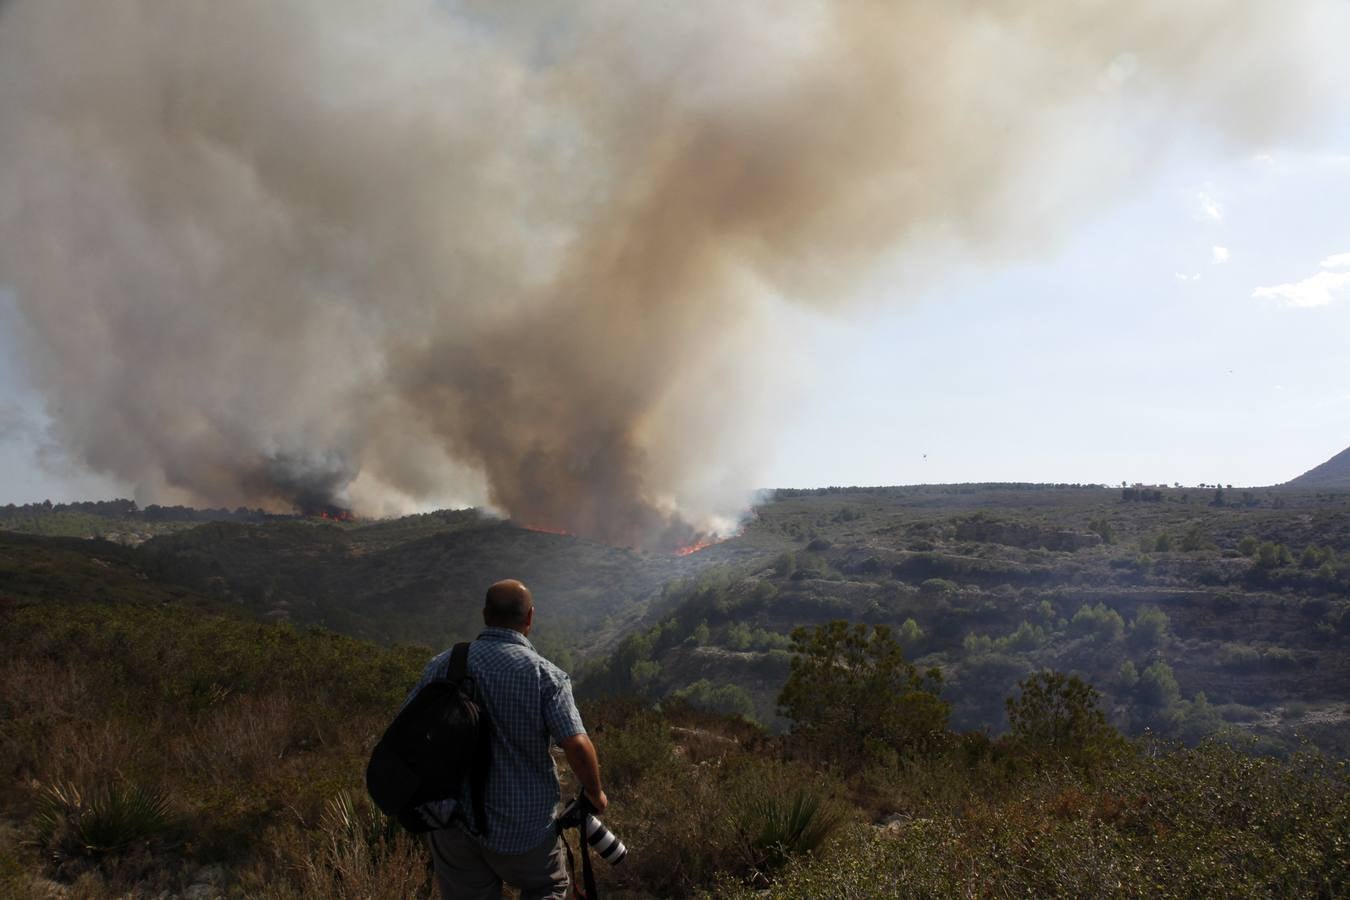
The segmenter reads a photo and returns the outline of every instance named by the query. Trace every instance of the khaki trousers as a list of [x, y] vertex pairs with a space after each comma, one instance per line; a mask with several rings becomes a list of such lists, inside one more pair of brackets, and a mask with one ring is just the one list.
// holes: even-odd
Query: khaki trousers
[[509, 855], [497, 853], [478, 844], [460, 824], [430, 832], [429, 839], [434, 861], [436, 879], [444, 900], [499, 900], [503, 882], [519, 888], [521, 900], [564, 900], [569, 884], [563, 846], [560, 837], [555, 836], [534, 849], [522, 854]]

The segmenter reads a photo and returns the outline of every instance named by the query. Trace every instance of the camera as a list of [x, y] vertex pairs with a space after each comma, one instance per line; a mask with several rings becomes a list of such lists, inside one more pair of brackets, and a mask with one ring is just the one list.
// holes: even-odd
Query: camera
[[583, 794], [569, 804], [558, 818], [559, 829], [578, 828], [584, 837], [586, 844], [611, 865], [616, 865], [625, 859], [628, 851], [625, 845], [593, 814], [594, 809]]

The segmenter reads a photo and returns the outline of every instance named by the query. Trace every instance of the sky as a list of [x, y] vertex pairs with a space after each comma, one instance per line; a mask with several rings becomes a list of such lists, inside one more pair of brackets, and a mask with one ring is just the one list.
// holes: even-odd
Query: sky
[[[1350, 193], [1350, 107], [1329, 111], [1318, 129], [1279, 146], [1234, 151], [1176, 135], [1182, 147], [1128, 196], [1093, 212], [1058, 242], [1013, 259], [958, 258], [922, 286], [875, 285], [866, 300], [829, 314], [784, 308], [801, 338], [782, 350], [783, 384], [767, 386], [777, 426], [763, 434], [761, 487], [993, 481], [1266, 485], [1292, 479], [1350, 444]], [[45, 407], [16, 358], [24, 326], [0, 272], [0, 503], [131, 496], [136, 488], [83, 469], [47, 437]]]
[[821, 374], [778, 439], [769, 484], [790, 485], [1013, 481], [1275, 484], [1293, 478], [1350, 445], [1350, 256], [1350, 128], [1342, 127], [1295, 149], [1273, 149], [1226, 160], [1195, 154], [1171, 163], [1136, 197], [1100, 215], [1040, 257], [998, 265], [966, 264], [916, 298], [900, 297], [864, 318], [820, 320], [813, 348]]

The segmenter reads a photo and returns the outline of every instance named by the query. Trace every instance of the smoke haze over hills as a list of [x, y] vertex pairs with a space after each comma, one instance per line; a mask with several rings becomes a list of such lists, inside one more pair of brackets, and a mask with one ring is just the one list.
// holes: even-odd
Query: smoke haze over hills
[[1108, 202], [1163, 153], [1176, 122], [1197, 122], [1238, 145], [1257, 144], [1306, 122], [1331, 84], [1332, 41], [1347, 20], [1343, 3], [1169, 3], [937, 3], [446, 4], [425, 0], [257, 3], [13, 0], [0, 8], [0, 273], [18, 296], [32, 381], [45, 393], [59, 443], [92, 468], [135, 484], [142, 500], [283, 508], [334, 505], [380, 514], [446, 498], [489, 503], [522, 522], [625, 543], [672, 546], [735, 518], [768, 445], [784, 303], [834, 310], [875, 277], [909, 287], [940, 247], [961, 246], [981, 255], [1032, 253], [1096, 203]]

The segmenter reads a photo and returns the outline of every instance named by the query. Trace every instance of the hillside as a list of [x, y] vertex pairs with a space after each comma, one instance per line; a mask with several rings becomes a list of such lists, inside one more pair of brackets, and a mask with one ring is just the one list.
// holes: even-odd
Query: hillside
[[482, 592], [489, 583], [504, 577], [519, 577], [532, 587], [539, 610], [537, 640], [565, 662], [617, 639], [668, 580], [692, 574], [727, 557], [726, 553], [680, 557], [640, 553], [565, 536], [528, 530], [466, 511], [418, 517], [414, 528], [407, 519], [358, 527], [303, 523], [280, 523], [258, 526], [216, 522], [184, 533], [155, 538], [140, 547], [144, 558], [164, 577], [245, 606], [263, 617], [320, 625], [361, 638], [441, 646], [475, 633], [481, 625]]
[[[414, 642], [437, 647], [472, 634], [479, 628], [483, 588], [502, 577], [520, 577], [532, 586], [540, 610], [537, 640], [564, 662], [611, 644], [644, 613], [645, 607], [668, 582], [732, 560], [765, 558], [781, 547], [732, 542], [685, 556], [643, 553], [560, 535], [529, 530], [465, 509], [365, 523], [264, 516], [240, 521], [191, 519], [192, 510], [166, 528], [145, 521], [143, 513], [103, 515], [67, 508], [22, 511], [0, 525], [34, 535], [73, 534], [95, 538], [105, 555], [139, 567], [142, 577], [230, 604], [261, 619], [323, 626], [357, 637], [384, 642]], [[99, 579], [78, 566], [61, 563], [47, 569], [65, 573], [95, 596], [107, 593]], [[58, 548], [79, 544], [54, 542], [26, 546]], [[113, 546], [104, 536], [129, 546]]]
[[[483, 586], [509, 574], [532, 584], [540, 610], [536, 643], [577, 675], [580, 688], [593, 695], [634, 692], [655, 701], [679, 696], [704, 709], [746, 715], [781, 730], [776, 698], [788, 670], [792, 629], [838, 619], [888, 625], [900, 636], [909, 658], [942, 671], [956, 726], [1000, 733], [1006, 726], [1002, 701], [1019, 679], [1044, 667], [1079, 673], [1103, 692], [1113, 724], [1133, 734], [1145, 728], [1194, 741], [1205, 734], [1255, 735], [1273, 747], [1291, 747], [1299, 735], [1342, 754], [1350, 745], [1350, 497], [1319, 493], [1015, 485], [963, 485], [780, 492], [748, 521], [741, 535], [685, 557], [651, 554], [525, 529], [463, 509], [370, 523], [309, 520], [207, 521], [127, 547], [104, 542], [8, 535], [0, 594], [96, 600], [146, 594], [170, 603], [190, 595], [263, 621], [322, 626], [363, 639], [440, 647], [477, 630]], [[39, 531], [51, 523], [40, 516], [30, 522]]]
[[[372, 745], [426, 659], [421, 649], [385, 647], [324, 631], [254, 621], [239, 608], [155, 579], [133, 551], [106, 542], [0, 535], [0, 891], [6, 899], [327, 898], [402, 900], [429, 892], [426, 849], [370, 807], [361, 773]], [[631, 848], [623, 867], [597, 866], [602, 892], [640, 897], [1194, 896], [1197, 884], [1210, 896], [1337, 896], [1349, 878], [1343, 840], [1350, 814], [1344, 777], [1333, 761], [1309, 754], [1280, 761], [1209, 744], [1190, 751], [1155, 743], [1128, 745], [1099, 730], [1091, 744], [1063, 746], [945, 731], [923, 749], [849, 757], [797, 734], [775, 739], [743, 720], [712, 715], [668, 699], [660, 709], [607, 698], [583, 704], [583, 716], [598, 747], [612, 804], [604, 819]]]
[[1283, 487], [1311, 490], [1350, 490], [1350, 447], [1320, 465], [1286, 483]]
[[765, 531], [785, 537], [794, 547], [764, 565], [726, 566], [669, 588], [641, 630], [628, 637], [612, 657], [585, 670], [583, 686], [590, 691], [636, 691], [654, 699], [676, 696], [783, 728], [774, 699], [788, 671], [791, 630], [836, 619], [889, 625], [919, 666], [940, 668], [957, 726], [1000, 733], [1006, 728], [1003, 700], [1021, 678], [1044, 667], [1080, 674], [1103, 692], [1112, 722], [1130, 734], [1150, 730], [1194, 741], [1204, 735], [1256, 736], [1274, 746], [1292, 747], [1299, 735], [1341, 754], [1350, 746], [1350, 497], [1214, 491], [1013, 486], [931, 486], [785, 493], [761, 508], [746, 537]]

